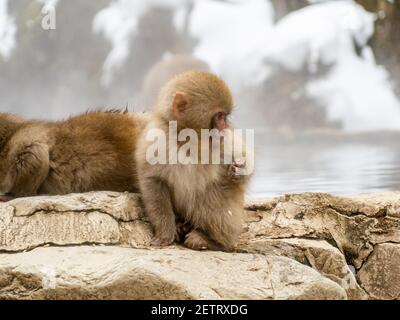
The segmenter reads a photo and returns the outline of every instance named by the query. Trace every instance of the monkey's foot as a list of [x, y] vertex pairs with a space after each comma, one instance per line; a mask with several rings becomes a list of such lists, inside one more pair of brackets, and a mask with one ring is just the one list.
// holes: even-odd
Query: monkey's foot
[[189, 248], [195, 250], [204, 250], [211, 249], [209, 243], [210, 245], [210, 241], [207, 236], [206, 236], [201, 232], [197, 230], [193, 230], [187, 234], [185, 238], [184, 245]]
[[157, 233], [153, 239], [152, 238], [151, 245], [154, 246], [163, 247], [172, 245], [177, 236], [176, 232], [171, 234], [165, 233], [159, 233], [157, 236]]
[[164, 247], [172, 245], [174, 241], [171, 241], [166, 239], [158, 238], [153, 238], [151, 242], [151, 246], [162, 247]]
[[188, 248], [195, 250], [203, 250], [224, 251], [229, 251], [228, 248], [225, 248], [221, 245], [214, 241], [200, 230], [191, 230], [186, 236], [184, 243], [184, 245]]

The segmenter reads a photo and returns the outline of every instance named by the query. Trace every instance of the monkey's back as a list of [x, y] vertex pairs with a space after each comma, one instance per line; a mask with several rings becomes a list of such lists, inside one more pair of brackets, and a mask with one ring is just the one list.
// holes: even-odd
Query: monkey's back
[[136, 167], [134, 156], [137, 139], [146, 122], [145, 118], [135, 114], [110, 112], [93, 112], [71, 118], [65, 121], [51, 124], [49, 131], [50, 138], [49, 161], [49, 173], [38, 193], [55, 194], [62, 194], [74, 192], [82, 192], [103, 190], [136, 192], [138, 188]]

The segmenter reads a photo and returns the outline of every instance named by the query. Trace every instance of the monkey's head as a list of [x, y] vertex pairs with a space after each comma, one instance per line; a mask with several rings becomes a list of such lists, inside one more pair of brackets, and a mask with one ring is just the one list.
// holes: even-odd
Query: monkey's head
[[208, 72], [202, 71], [190, 71], [178, 75], [169, 81], [161, 91], [158, 100], [156, 112], [166, 121], [177, 121], [179, 128], [208, 129], [216, 129], [221, 130], [229, 128], [228, 117], [232, 111], [233, 105], [233, 98], [230, 90], [223, 80]]

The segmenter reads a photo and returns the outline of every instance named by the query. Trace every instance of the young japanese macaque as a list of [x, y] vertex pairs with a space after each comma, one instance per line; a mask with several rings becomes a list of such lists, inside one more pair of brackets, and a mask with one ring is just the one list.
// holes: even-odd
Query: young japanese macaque
[[[140, 190], [148, 217], [154, 228], [155, 234], [152, 245], [161, 246], [171, 245], [174, 241], [182, 241], [186, 247], [198, 250], [218, 250], [231, 251], [234, 247], [238, 237], [242, 231], [242, 219], [245, 190], [250, 176], [237, 173], [241, 170], [246, 171], [246, 157], [232, 159], [229, 164], [199, 161], [200, 155], [209, 146], [211, 151], [205, 158], [211, 159], [215, 149], [221, 150], [224, 144], [224, 139], [219, 138], [221, 143], [219, 148], [210, 147], [212, 142], [211, 135], [206, 139], [200, 139], [202, 129], [214, 130], [218, 133], [225, 131], [229, 133], [232, 129], [228, 119], [233, 107], [232, 95], [226, 84], [216, 76], [204, 71], [191, 71], [178, 75], [170, 80], [161, 91], [152, 118], [139, 141], [136, 154]], [[198, 147], [198, 152], [190, 155], [191, 159], [198, 159], [198, 163], [194, 162], [170, 162], [174, 154], [170, 127], [171, 123], [176, 125], [178, 138], [177, 149], [188, 145], [186, 129], [193, 129], [199, 139], [193, 139], [191, 147]], [[154, 151], [154, 139], [149, 138], [161, 132], [165, 134], [164, 149]], [[162, 154], [166, 154], [167, 162], [159, 161]]]
[[32, 196], [42, 194], [51, 195], [103, 190], [121, 191], [129, 191], [134, 192], [138, 190], [137, 174], [134, 156], [138, 136], [145, 126], [147, 120], [145, 116], [141, 114], [114, 112], [90, 112], [61, 122], [28, 121], [10, 114], [0, 114], [0, 192], [1, 196], [0, 201], [6, 201], [16, 197]]

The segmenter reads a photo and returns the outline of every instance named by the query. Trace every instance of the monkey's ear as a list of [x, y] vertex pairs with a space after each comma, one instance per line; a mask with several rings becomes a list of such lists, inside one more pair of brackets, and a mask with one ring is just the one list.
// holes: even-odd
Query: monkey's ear
[[184, 115], [186, 110], [189, 103], [188, 99], [185, 93], [183, 92], [176, 92], [173, 101], [172, 110], [174, 115], [177, 119], [181, 119]]

